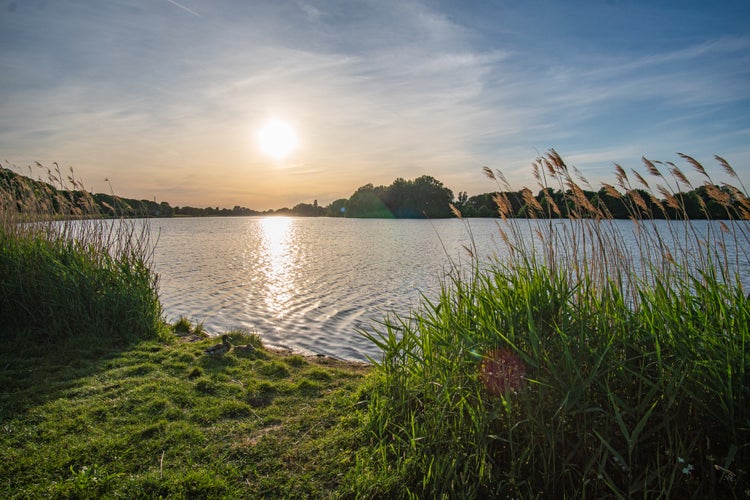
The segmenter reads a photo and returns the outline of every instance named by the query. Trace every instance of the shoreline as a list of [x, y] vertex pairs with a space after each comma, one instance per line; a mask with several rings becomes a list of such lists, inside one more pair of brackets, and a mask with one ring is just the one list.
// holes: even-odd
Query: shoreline
[[[280, 357], [287, 357], [297, 355], [302, 357], [306, 360], [320, 365], [332, 367], [347, 367], [365, 369], [369, 370], [374, 366], [370, 363], [363, 361], [346, 359], [302, 349], [297, 349], [286, 346], [274, 344], [267, 344], [263, 341], [263, 349]], [[221, 337], [222, 333], [206, 333], [206, 338], [195, 334], [184, 334], [176, 333], [174, 334], [178, 341], [191, 343], [203, 341], [207, 339], [217, 340]]]

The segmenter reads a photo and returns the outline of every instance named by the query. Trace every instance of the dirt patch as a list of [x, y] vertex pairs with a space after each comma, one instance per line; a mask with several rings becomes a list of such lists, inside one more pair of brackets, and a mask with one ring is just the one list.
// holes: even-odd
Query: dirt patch
[[204, 340], [207, 338], [198, 335], [186, 333], [185, 334], [177, 333], [175, 335], [179, 342], [187, 343], [198, 342]]
[[280, 424], [276, 424], [271, 426], [260, 429], [258, 432], [251, 436], [244, 437], [241, 443], [244, 446], [253, 446], [257, 445], [260, 440], [266, 436], [273, 433], [280, 431], [284, 426]]

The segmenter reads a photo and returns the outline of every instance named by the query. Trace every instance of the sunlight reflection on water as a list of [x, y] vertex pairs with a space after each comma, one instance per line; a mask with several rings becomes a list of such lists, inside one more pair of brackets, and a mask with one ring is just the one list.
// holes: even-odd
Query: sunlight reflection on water
[[265, 275], [264, 281], [268, 289], [264, 297], [268, 308], [277, 319], [283, 319], [284, 313], [292, 299], [295, 286], [295, 269], [297, 265], [298, 252], [295, 251], [297, 242], [291, 234], [292, 220], [285, 217], [265, 218], [260, 221], [260, 226], [262, 233], [262, 248], [261, 252], [264, 262], [259, 268]]
[[[252, 217], [240, 218], [154, 219], [151, 230], [160, 232], [154, 263], [160, 278], [160, 296], [167, 318], [172, 320], [182, 315], [201, 321], [211, 333], [233, 328], [245, 328], [261, 334], [266, 342], [349, 359], [365, 359], [368, 355], [377, 356], [373, 346], [356, 331], [381, 319], [388, 310], [404, 314], [419, 303], [420, 291], [432, 297], [439, 291], [439, 277], [449, 266], [448, 254], [452, 260], [468, 259], [461, 245], [471, 243], [462, 222], [456, 220], [428, 221], [362, 220], [317, 218]], [[450, 252], [446, 254], [440, 239], [450, 242]]]
[[[160, 235], [153, 262], [160, 277], [159, 293], [167, 319], [173, 320], [182, 315], [204, 323], [209, 332], [216, 333], [233, 328], [244, 328], [261, 334], [267, 343], [349, 359], [364, 360], [368, 356], [377, 357], [379, 353], [357, 330], [369, 328], [391, 311], [404, 315], [420, 304], [420, 293], [434, 299], [440, 291], [440, 277], [454, 264], [465, 264], [470, 260], [464, 247], [476, 244], [479, 258], [486, 260], [504, 251], [496, 219], [472, 219], [467, 223], [455, 219], [437, 220], [374, 220], [331, 218], [240, 217], [236, 218], [194, 218], [152, 219], [150, 228]], [[633, 237], [633, 225], [628, 221], [616, 221], [625, 240]], [[741, 270], [743, 283], [750, 284], [750, 272], [746, 259]], [[707, 223], [697, 223], [698, 230], [704, 227]]]

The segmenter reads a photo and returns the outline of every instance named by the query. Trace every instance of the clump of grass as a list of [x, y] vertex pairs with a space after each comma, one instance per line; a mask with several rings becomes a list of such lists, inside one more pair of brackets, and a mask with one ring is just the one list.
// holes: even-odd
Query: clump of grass
[[246, 345], [251, 346], [256, 349], [260, 349], [263, 348], [262, 337], [256, 332], [251, 332], [248, 330], [241, 328], [236, 328], [226, 332], [230, 339], [230, 342], [235, 345]]
[[256, 370], [261, 375], [274, 379], [282, 379], [286, 378], [290, 376], [290, 372], [286, 366], [282, 363], [278, 361], [269, 361], [267, 362], [261, 362], [257, 365]]
[[[727, 218], [698, 224], [688, 220], [680, 187], [692, 187], [686, 175], [674, 163], [643, 162], [657, 183], [653, 191], [642, 174], [635, 172], [640, 188], [633, 188], [623, 168], [615, 166], [619, 190], [607, 184], [596, 194], [576, 172], [553, 150], [534, 164], [541, 191], [539, 197], [526, 196], [525, 219], [509, 219], [504, 194], [496, 196], [506, 257], [487, 264], [476, 260], [470, 273], [457, 269], [447, 277], [439, 297], [408, 317], [389, 316], [376, 331], [364, 334], [382, 349], [382, 359], [373, 360], [376, 372], [367, 394], [371, 447], [359, 454], [353, 489], [367, 495], [433, 497], [450, 496], [481, 497], [742, 497], [748, 487], [750, 443], [750, 300], [740, 278], [750, 262], [748, 254], [750, 204], [745, 191], [726, 183], [718, 188], [703, 167], [691, 157], [682, 157], [704, 180], [714, 206], [702, 208], [707, 216], [720, 206]], [[619, 197], [630, 216], [628, 223], [614, 221], [597, 196]], [[739, 181], [727, 162], [717, 158], [725, 173]], [[486, 172], [504, 188], [501, 173]], [[567, 220], [551, 220], [566, 212]]]
[[172, 323], [171, 328], [172, 332], [179, 336], [183, 336], [191, 334], [200, 337], [206, 337], [209, 335], [205, 330], [203, 322], [199, 321], [195, 321], [195, 322], [186, 316], [180, 315], [177, 320]]
[[103, 220], [91, 195], [71, 173], [66, 184], [59, 169], [49, 170], [49, 183], [31, 181], [0, 166], [0, 334], [4, 340], [19, 338], [25, 341], [56, 341], [66, 339], [108, 339], [123, 341], [157, 335], [162, 331], [161, 307], [157, 295], [158, 277], [150, 270], [153, 247], [148, 226], [139, 221]]
[[193, 326], [191, 320], [186, 316], [180, 316], [172, 325], [172, 329], [175, 334], [182, 335], [189, 334], [192, 332]]

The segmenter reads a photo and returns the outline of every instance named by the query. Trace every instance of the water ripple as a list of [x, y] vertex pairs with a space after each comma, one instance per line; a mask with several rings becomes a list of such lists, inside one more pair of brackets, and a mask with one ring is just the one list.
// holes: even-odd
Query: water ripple
[[[160, 296], [167, 318], [171, 320], [183, 315], [203, 323], [210, 332], [218, 332], [233, 328], [245, 328], [260, 334], [266, 343], [356, 360], [379, 356], [376, 348], [357, 331], [369, 328], [391, 311], [404, 315], [420, 304], [420, 293], [433, 298], [439, 293], [440, 278], [453, 262], [467, 262], [468, 258], [463, 246], [472, 244], [472, 237], [460, 220], [363, 220], [332, 218], [249, 217], [245, 218], [182, 218], [153, 220], [150, 227], [160, 235], [153, 263], [160, 276]], [[481, 256], [492, 256], [500, 247], [496, 220], [471, 220], [473, 239]]]

